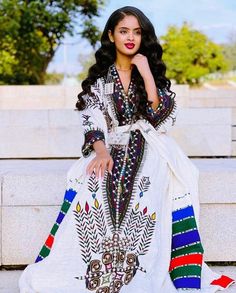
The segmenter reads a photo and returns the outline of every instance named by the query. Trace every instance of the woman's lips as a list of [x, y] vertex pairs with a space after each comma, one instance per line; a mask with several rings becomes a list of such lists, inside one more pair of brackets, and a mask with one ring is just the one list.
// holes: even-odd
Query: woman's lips
[[135, 45], [136, 44], [130, 43], [126, 43], [125, 46], [129, 49], [133, 49]]

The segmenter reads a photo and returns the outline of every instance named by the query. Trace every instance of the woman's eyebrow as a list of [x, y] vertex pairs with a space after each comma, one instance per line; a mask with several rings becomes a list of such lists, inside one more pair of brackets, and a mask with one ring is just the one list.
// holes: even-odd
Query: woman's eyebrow
[[[130, 29], [127, 27], [119, 27], [119, 29]], [[134, 30], [138, 30], [142, 28], [140, 27], [136, 28], [132, 29]]]

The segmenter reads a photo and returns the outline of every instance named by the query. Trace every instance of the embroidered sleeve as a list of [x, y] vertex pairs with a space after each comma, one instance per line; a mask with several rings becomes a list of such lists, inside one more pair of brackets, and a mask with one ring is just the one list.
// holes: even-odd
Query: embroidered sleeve
[[82, 147], [82, 154], [84, 157], [88, 157], [93, 150], [93, 143], [97, 141], [102, 140], [105, 144], [105, 138], [104, 133], [102, 130], [96, 129], [91, 129], [84, 133], [84, 143]]
[[171, 92], [167, 92], [169, 91], [165, 89], [158, 89], [158, 95], [160, 99], [160, 103], [156, 109], [152, 109], [151, 104], [153, 103], [150, 101], [148, 101], [146, 107], [146, 117], [149, 122], [157, 129], [167, 118], [171, 117], [172, 111], [173, 113], [176, 108], [175, 93]]
[[84, 134], [84, 141], [82, 145], [81, 150], [83, 157], [88, 157], [94, 149], [93, 146], [94, 142], [101, 140], [105, 143], [105, 139], [107, 130], [107, 120], [105, 108], [101, 96], [101, 92], [100, 87], [97, 81], [91, 88], [92, 95], [86, 94], [83, 97], [85, 104], [85, 109], [80, 112], [80, 118]]

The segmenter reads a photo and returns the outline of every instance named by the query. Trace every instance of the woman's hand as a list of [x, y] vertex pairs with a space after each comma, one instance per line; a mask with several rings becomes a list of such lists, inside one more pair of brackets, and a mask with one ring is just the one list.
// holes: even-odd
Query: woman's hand
[[152, 77], [152, 73], [150, 69], [147, 57], [139, 53], [138, 52], [131, 60], [131, 64], [137, 65], [136, 66], [140, 74], [145, 81], [151, 77]]
[[152, 107], [154, 111], [158, 106], [160, 102], [160, 100], [157, 94], [157, 90], [154, 78], [150, 69], [147, 57], [143, 55], [138, 53], [131, 59], [131, 64], [135, 64], [138, 70], [144, 81], [145, 89], [147, 93], [147, 100], [152, 102], [151, 108]]
[[99, 177], [99, 173], [101, 174], [101, 178], [103, 179], [106, 168], [108, 172], [111, 173], [113, 166], [113, 160], [108, 151], [107, 150], [103, 150], [100, 152], [96, 152], [96, 156], [88, 165], [86, 171], [88, 175], [91, 175], [94, 170], [97, 180]]

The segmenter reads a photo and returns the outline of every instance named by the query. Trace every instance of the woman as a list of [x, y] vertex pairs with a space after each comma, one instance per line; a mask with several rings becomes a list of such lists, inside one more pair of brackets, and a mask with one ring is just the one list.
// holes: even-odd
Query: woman
[[201, 292], [214, 292], [228, 287], [234, 281], [226, 276], [219, 276], [211, 271], [203, 261], [203, 249], [198, 231], [199, 214], [198, 195], [198, 171], [176, 143], [167, 134], [167, 121], [175, 120], [174, 114], [176, 109], [175, 94], [170, 91], [170, 82], [165, 76], [166, 68], [162, 60], [162, 49], [156, 37], [154, 29], [148, 18], [137, 8], [127, 6], [115, 11], [108, 20], [101, 39], [101, 46], [96, 53], [96, 63], [90, 68], [88, 76], [82, 83], [83, 90], [78, 97], [77, 105], [84, 130], [85, 139], [82, 149], [83, 156], [68, 170], [66, 195], [57, 220], [35, 263], [28, 266], [23, 273], [19, 282], [22, 293], [40, 292], [79, 293], [93, 291], [97, 293], [133, 292], [140, 293], [175, 292], [188, 289], [189, 292], [201, 289]]

